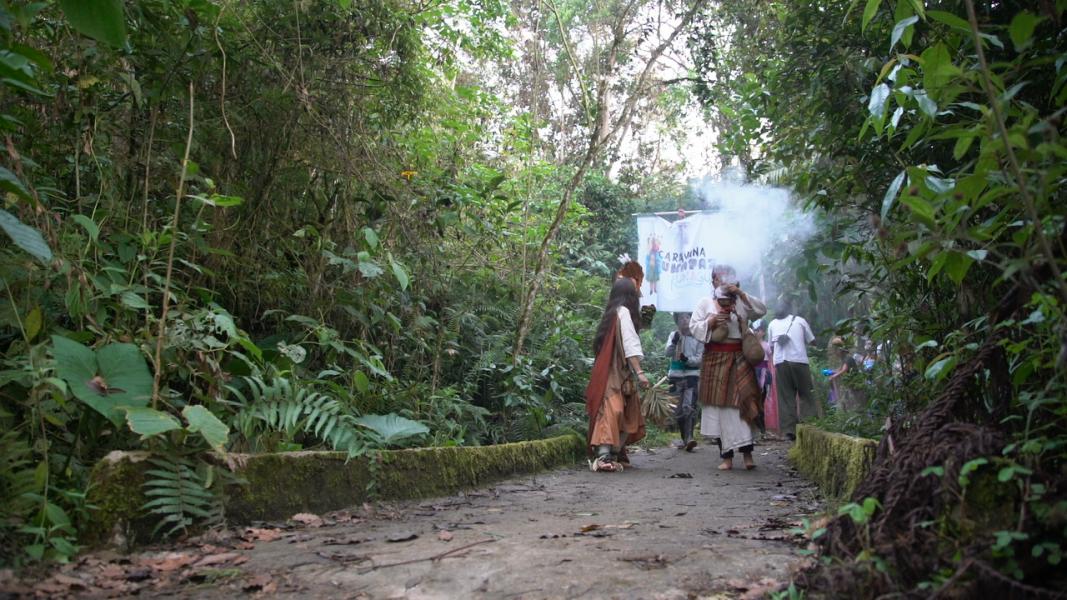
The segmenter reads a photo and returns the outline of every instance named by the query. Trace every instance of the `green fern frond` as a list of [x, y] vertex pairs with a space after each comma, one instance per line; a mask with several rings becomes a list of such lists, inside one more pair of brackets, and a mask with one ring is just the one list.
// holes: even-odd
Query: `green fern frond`
[[207, 488], [203, 477], [197, 473], [196, 465], [187, 458], [170, 455], [162, 455], [149, 459], [149, 463], [155, 467], [146, 471], [147, 480], [143, 485], [147, 501], [142, 508], [160, 519], [153, 531], [153, 535], [160, 533], [166, 537], [185, 531], [194, 524], [201, 523], [211, 525], [222, 521], [222, 504], [220, 496]]
[[[349, 418], [353, 416], [343, 404], [329, 395], [294, 384], [286, 378], [277, 377], [269, 383], [258, 377], [242, 377], [242, 381], [251, 392], [251, 402], [245, 400], [242, 408], [233, 420], [244, 437], [252, 442], [265, 432], [281, 433], [289, 441], [299, 434], [313, 437], [334, 450], [346, 451], [352, 454], [362, 447], [360, 430]], [[228, 386], [229, 390], [239, 399], [245, 398], [236, 387]]]

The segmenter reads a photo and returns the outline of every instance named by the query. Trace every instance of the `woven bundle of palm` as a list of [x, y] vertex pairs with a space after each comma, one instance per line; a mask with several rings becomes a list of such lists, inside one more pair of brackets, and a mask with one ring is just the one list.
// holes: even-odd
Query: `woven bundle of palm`
[[673, 416], [676, 404], [676, 397], [670, 393], [664, 384], [668, 377], [664, 377], [644, 391], [642, 398], [642, 413], [647, 423], [653, 424], [660, 428], [666, 428]]

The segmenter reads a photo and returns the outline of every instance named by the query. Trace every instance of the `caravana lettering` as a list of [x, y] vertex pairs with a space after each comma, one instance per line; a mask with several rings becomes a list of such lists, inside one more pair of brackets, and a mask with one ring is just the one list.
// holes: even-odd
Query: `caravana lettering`
[[706, 252], [704, 247], [697, 247], [685, 252], [673, 252], [666, 258], [672, 262], [687, 260], [694, 258], [706, 258]]

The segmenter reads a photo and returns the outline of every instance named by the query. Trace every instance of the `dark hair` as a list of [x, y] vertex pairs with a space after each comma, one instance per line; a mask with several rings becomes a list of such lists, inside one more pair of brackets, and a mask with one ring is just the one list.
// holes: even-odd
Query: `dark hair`
[[618, 272], [616, 277], [628, 277], [634, 280], [637, 286], [640, 287], [643, 282], [644, 276], [643, 270], [640, 264], [635, 261], [628, 261]]
[[600, 323], [595, 336], [593, 347], [594, 354], [598, 354], [605, 339], [611, 330], [614, 321], [617, 317], [617, 310], [621, 305], [627, 308], [636, 331], [640, 331], [640, 317], [639, 296], [634, 282], [630, 279], [625, 277], [616, 280], [613, 285]]
[[782, 296], [779, 300], [776, 311], [776, 318], [783, 318], [791, 315], [794, 310], [794, 303], [792, 298], [788, 296]]

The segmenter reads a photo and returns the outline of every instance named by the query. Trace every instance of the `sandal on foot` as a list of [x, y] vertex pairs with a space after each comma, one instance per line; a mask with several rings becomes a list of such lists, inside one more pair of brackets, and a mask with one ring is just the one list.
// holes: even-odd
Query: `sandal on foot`
[[592, 472], [611, 472], [622, 471], [623, 468], [621, 464], [614, 462], [609, 457], [599, 457], [589, 461], [589, 465]]
[[721, 463], [718, 467], [718, 470], [722, 471], [731, 470], [732, 468], [732, 461], [730, 462], [725, 462]]
[[697, 446], [697, 442], [694, 440], [689, 440], [685, 445], [684, 449], [688, 452], [693, 452], [696, 446]]

